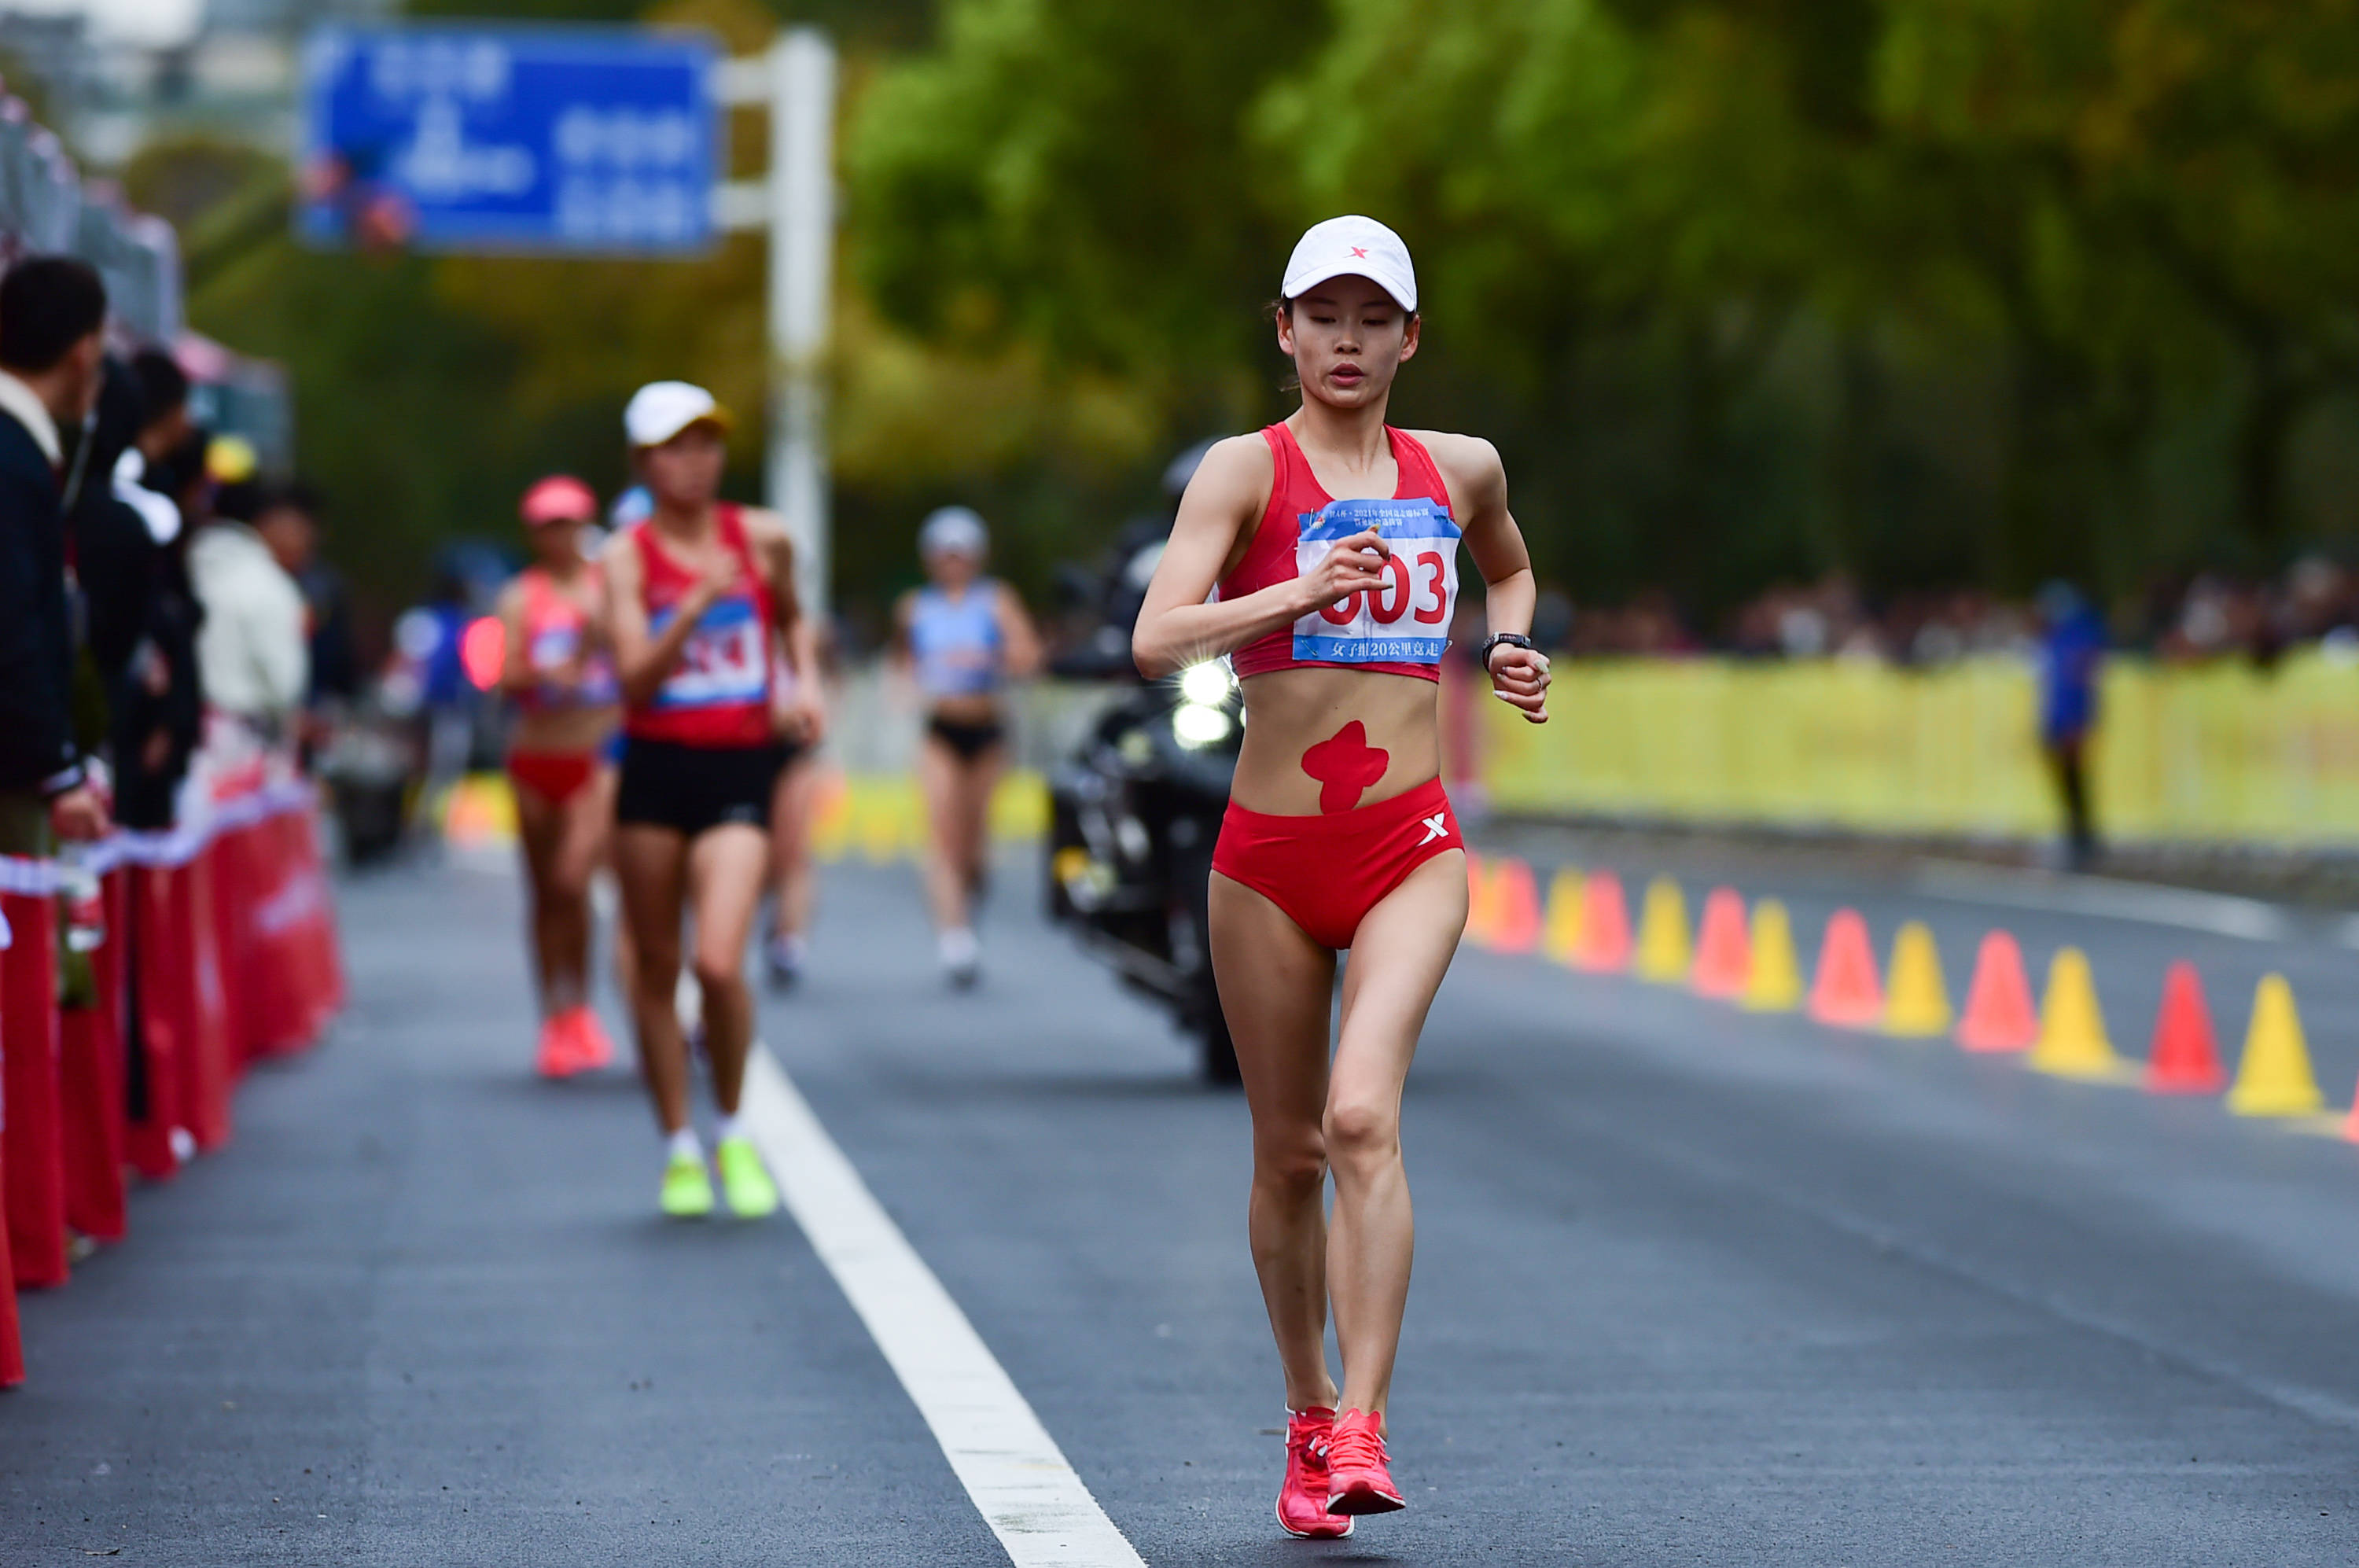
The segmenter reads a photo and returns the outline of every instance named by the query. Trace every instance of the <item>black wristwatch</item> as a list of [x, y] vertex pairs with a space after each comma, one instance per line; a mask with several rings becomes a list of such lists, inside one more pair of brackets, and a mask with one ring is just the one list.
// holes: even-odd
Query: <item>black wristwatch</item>
[[1487, 675], [1490, 671], [1489, 655], [1497, 646], [1509, 646], [1529, 651], [1536, 651], [1536, 646], [1527, 635], [1510, 632], [1496, 632], [1489, 635], [1479, 644], [1476, 651], [1479, 663]]

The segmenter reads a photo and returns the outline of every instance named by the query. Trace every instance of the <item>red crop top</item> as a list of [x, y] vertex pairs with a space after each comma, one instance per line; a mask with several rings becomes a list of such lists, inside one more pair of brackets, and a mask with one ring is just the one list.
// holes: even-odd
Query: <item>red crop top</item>
[[1241, 561], [1218, 585], [1218, 597], [1229, 601], [1300, 575], [1338, 541], [1373, 527], [1390, 548], [1385, 585], [1323, 607], [1236, 650], [1231, 660], [1239, 679], [1271, 670], [1307, 667], [1355, 669], [1437, 681], [1457, 597], [1456, 557], [1462, 531], [1451, 509], [1448, 490], [1428, 450], [1411, 435], [1386, 427], [1399, 475], [1394, 498], [1335, 500], [1321, 488], [1288, 428], [1280, 422], [1263, 430], [1275, 467], [1269, 502]]
[[[768, 587], [737, 506], [724, 502], [715, 507], [715, 520], [721, 541], [741, 562], [738, 581], [705, 610], [683, 644], [679, 658], [649, 704], [626, 709], [625, 728], [632, 737], [727, 749], [766, 745], [772, 738], [769, 711], [773, 614]], [[696, 574], [664, 550], [648, 522], [643, 520], [628, 528], [624, 538], [640, 551], [643, 568], [642, 597], [652, 635], [660, 637], [696, 583]]]

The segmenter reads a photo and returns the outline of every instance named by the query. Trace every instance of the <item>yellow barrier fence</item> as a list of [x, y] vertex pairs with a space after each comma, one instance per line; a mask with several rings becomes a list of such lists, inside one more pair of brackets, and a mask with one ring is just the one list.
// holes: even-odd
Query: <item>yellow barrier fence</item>
[[[2027, 837], [2056, 832], [2060, 810], [2036, 740], [2036, 676], [2022, 659], [1987, 657], [1920, 672], [1850, 660], [1756, 664], [1713, 659], [1559, 662], [1548, 726], [1529, 726], [1501, 703], [1485, 702], [1484, 770], [1493, 804], [1501, 810], [1898, 832]], [[2243, 662], [2166, 668], [2124, 659], [2108, 663], [2092, 769], [2099, 826], [2115, 838], [2256, 843], [2319, 847], [2359, 845], [2359, 667], [2306, 653], [2264, 673]]]
[[[926, 845], [926, 816], [915, 780], [903, 775], [849, 774], [832, 768], [820, 778], [812, 821], [813, 852], [829, 863], [856, 856], [878, 865], [918, 857]], [[453, 785], [439, 809], [444, 834], [453, 844], [473, 847], [512, 844], [516, 832], [516, 811], [509, 780], [504, 773], [486, 772], [465, 777]], [[1046, 782], [1038, 772], [1014, 768], [1000, 780], [990, 809], [990, 828], [995, 839], [1029, 843], [1046, 835], [1049, 809]]]

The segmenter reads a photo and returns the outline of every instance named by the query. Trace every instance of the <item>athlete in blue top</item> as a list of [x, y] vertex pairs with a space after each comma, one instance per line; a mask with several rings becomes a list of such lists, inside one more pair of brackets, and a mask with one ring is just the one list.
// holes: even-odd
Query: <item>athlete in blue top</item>
[[931, 847], [926, 868], [927, 896], [945, 973], [956, 985], [971, 985], [979, 975], [979, 951], [968, 908], [986, 869], [988, 805], [1004, 761], [1006, 724], [1000, 692], [1006, 680], [1032, 675], [1041, 661], [1038, 637], [1018, 598], [1004, 584], [982, 574], [989, 539], [982, 518], [966, 507], [951, 506], [931, 513], [919, 533], [919, 547], [929, 585], [904, 596], [897, 607], [895, 653], [915, 680], [927, 717], [919, 757], [919, 780], [929, 815]]

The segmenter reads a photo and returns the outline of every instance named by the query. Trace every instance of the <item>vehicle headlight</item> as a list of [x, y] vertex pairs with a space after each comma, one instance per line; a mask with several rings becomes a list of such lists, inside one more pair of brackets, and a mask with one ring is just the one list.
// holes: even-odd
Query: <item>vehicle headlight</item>
[[1181, 695], [1188, 702], [1208, 706], [1217, 706], [1227, 699], [1234, 684], [1226, 662], [1218, 659], [1192, 664], [1181, 672], [1179, 682]]
[[1226, 739], [1234, 729], [1234, 721], [1223, 708], [1190, 701], [1178, 707], [1171, 717], [1174, 734], [1182, 746], [1193, 748], [1213, 746]]

